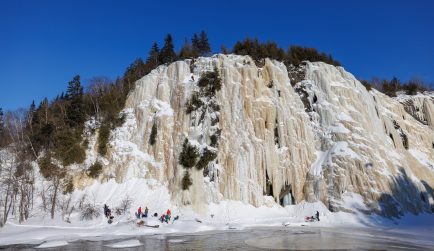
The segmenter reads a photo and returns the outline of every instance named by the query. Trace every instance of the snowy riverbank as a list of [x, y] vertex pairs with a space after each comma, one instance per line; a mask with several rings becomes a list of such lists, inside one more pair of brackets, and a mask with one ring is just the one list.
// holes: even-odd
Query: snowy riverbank
[[[178, 221], [161, 224], [154, 216], [145, 220], [150, 225], [160, 224], [159, 228], [140, 227], [136, 225], [136, 220], [133, 216], [133, 208], [128, 214], [115, 218], [114, 224], [108, 224], [105, 218], [101, 216], [91, 221], [85, 221], [71, 220], [71, 223], [67, 223], [58, 218], [53, 220], [45, 218], [32, 218], [27, 222], [20, 224], [11, 219], [0, 231], [0, 246], [22, 243], [48, 245], [59, 243], [63, 245], [67, 242], [97, 238], [109, 240], [131, 236], [144, 235], [188, 234], [211, 231], [236, 230], [242, 230], [261, 227], [278, 227], [293, 228], [305, 226], [309, 227], [340, 228], [350, 228], [385, 229], [399, 233], [411, 232], [422, 236], [427, 235], [428, 239], [434, 229], [434, 215], [407, 215], [400, 219], [388, 219], [377, 216], [369, 216], [359, 213], [354, 214], [341, 212], [335, 213], [329, 212], [322, 203], [303, 203], [283, 208], [279, 206], [256, 208], [250, 205], [232, 201], [225, 201], [219, 204], [209, 204], [208, 213], [201, 215], [188, 208], [172, 208], [172, 214], [181, 216]], [[320, 222], [304, 222], [304, 216], [313, 215], [318, 209], [320, 213]], [[71, 215], [72, 220], [78, 216]], [[150, 212], [154, 213], [151, 206]]]

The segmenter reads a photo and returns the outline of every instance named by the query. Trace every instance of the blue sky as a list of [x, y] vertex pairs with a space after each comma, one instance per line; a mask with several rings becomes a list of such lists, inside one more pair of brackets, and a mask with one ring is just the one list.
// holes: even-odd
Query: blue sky
[[173, 35], [177, 50], [186, 38], [190, 38], [194, 32], [207, 31], [213, 50], [218, 50], [223, 43], [230, 48], [238, 40], [248, 37], [257, 37], [262, 41], [273, 40], [283, 47], [294, 44], [312, 47], [331, 54], [342, 63], [345, 68], [359, 78], [370, 78], [374, 76], [389, 78], [395, 75], [400, 79], [407, 80], [413, 76], [418, 76], [430, 83], [434, 83], [434, 1], [346, 1], [340, 0], [322, 1], [149, 1], [43, 0], [0, 0], [0, 108], [11, 109], [28, 106], [32, 100], [39, 102], [44, 97], [52, 98], [66, 89], [67, 82], [76, 74], [80, 74], [84, 82], [94, 76], [107, 76], [111, 78], [121, 75], [128, 64], [138, 57], [145, 58], [154, 40], [162, 44], [164, 36], [169, 32]]

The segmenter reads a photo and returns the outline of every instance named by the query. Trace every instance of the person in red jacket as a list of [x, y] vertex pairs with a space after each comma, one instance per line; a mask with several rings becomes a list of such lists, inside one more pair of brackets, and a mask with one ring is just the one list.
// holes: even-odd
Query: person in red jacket
[[167, 215], [171, 216], [171, 212], [169, 208], [166, 213]]
[[136, 214], [137, 218], [140, 219], [142, 215], [142, 212], [141, 205], [138, 209], [138, 210]]

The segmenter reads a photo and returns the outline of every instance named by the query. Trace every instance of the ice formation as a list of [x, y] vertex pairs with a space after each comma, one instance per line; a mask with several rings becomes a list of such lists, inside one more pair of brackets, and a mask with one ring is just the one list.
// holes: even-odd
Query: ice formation
[[[384, 215], [399, 215], [406, 212], [431, 212], [434, 208], [433, 194], [434, 176], [434, 95], [429, 93], [391, 98], [375, 90], [369, 91], [351, 74], [341, 68], [318, 62], [304, 64], [305, 79], [298, 83], [291, 83], [286, 66], [280, 62], [267, 59], [261, 68], [248, 56], [220, 55], [181, 61], [159, 67], [138, 81], [129, 96], [124, 111], [126, 122], [112, 133], [109, 152], [103, 162], [105, 166], [101, 180], [114, 177], [119, 184], [133, 177], [154, 180], [167, 187], [173, 203], [180, 205], [190, 204], [200, 212], [206, 204], [235, 199], [258, 207], [270, 203], [270, 196], [278, 203], [283, 205], [295, 203], [321, 201], [332, 211], [349, 210], [343, 202], [343, 194], [352, 193], [359, 194], [366, 206], [363, 210]], [[181, 190], [181, 181], [185, 171], [178, 161], [185, 138], [201, 152], [206, 148], [217, 151], [217, 158], [209, 163], [205, 170], [190, 169], [193, 185], [187, 190]], [[198, 89], [198, 81], [203, 74], [214, 69], [221, 75], [222, 87], [212, 98], [202, 98], [204, 105], [191, 113], [186, 112], [187, 103]], [[157, 128], [156, 144], [150, 145], [149, 139], [154, 123]], [[212, 146], [212, 135], [218, 135], [218, 145]], [[85, 184], [83, 180], [76, 179], [76, 183]]]

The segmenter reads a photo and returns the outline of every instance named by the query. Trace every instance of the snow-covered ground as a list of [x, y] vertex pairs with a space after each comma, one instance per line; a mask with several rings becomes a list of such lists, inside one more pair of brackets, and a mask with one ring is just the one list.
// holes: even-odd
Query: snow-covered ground
[[[366, 215], [357, 211], [357, 209], [363, 209], [364, 205], [360, 195], [354, 194], [345, 194], [344, 201], [346, 207], [354, 209], [355, 213], [336, 212], [332, 214], [321, 202], [311, 203], [304, 202], [284, 207], [274, 204], [270, 200], [270, 206], [257, 207], [237, 201], [223, 201], [218, 204], [211, 203], [203, 214], [196, 213], [189, 207], [178, 208], [170, 204], [168, 191], [158, 184], [142, 179], [132, 179], [124, 183], [118, 183], [111, 181], [101, 184], [96, 182], [82, 191], [76, 191], [72, 196], [73, 201], [78, 201], [85, 194], [92, 194], [91, 201], [101, 209], [101, 215], [95, 219], [88, 221], [80, 220], [80, 212], [74, 212], [68, 217], [71, 223], [67, 223], [59, 216], [52, 220], [48, 215], [35, 215], [26, 222], [20, 224], [12, 218], [0, 230], [0, 245], [6, 245], [22, 243], [39, 244], [43, 247], [62, 245], [69, 241], [104, 236], [127, 236], [182, 233], [195, 233], [204, 231], [236, 229], [240, 230], [248, 228], [285, 226], [290, 227], [308, 226], [317, 227], [385, 227], [397, 232], [402, 231], [420, 232], [421, 235], [430, 235], [434, 229], [434, 215], [407, 215], [400, 219], [388, 219], [373, 215]], [[172, 212], [172, 219], [179, 215], [179, 220], [166, 223], [160, 223], [157, 218], [151, 216], [144, 220], [149, 225], [159, 225], [159, 228], [154, 228], [136, 225], [134, 213], [139, 206], [148, 207], [150, 215], [164, 213], [169, 207]], [[113, 224], [108, 224], [106, 219], [102, 214], [102, 207], [105, 202], [113, 209], [118, 206], [125, 197], [129, 197], [132, 201], [130, 210], [123, 215], [115, 216]], [[316, 211], [320, 211], [320, 222], [305, 222], [304, 217], [314, 215]]]

